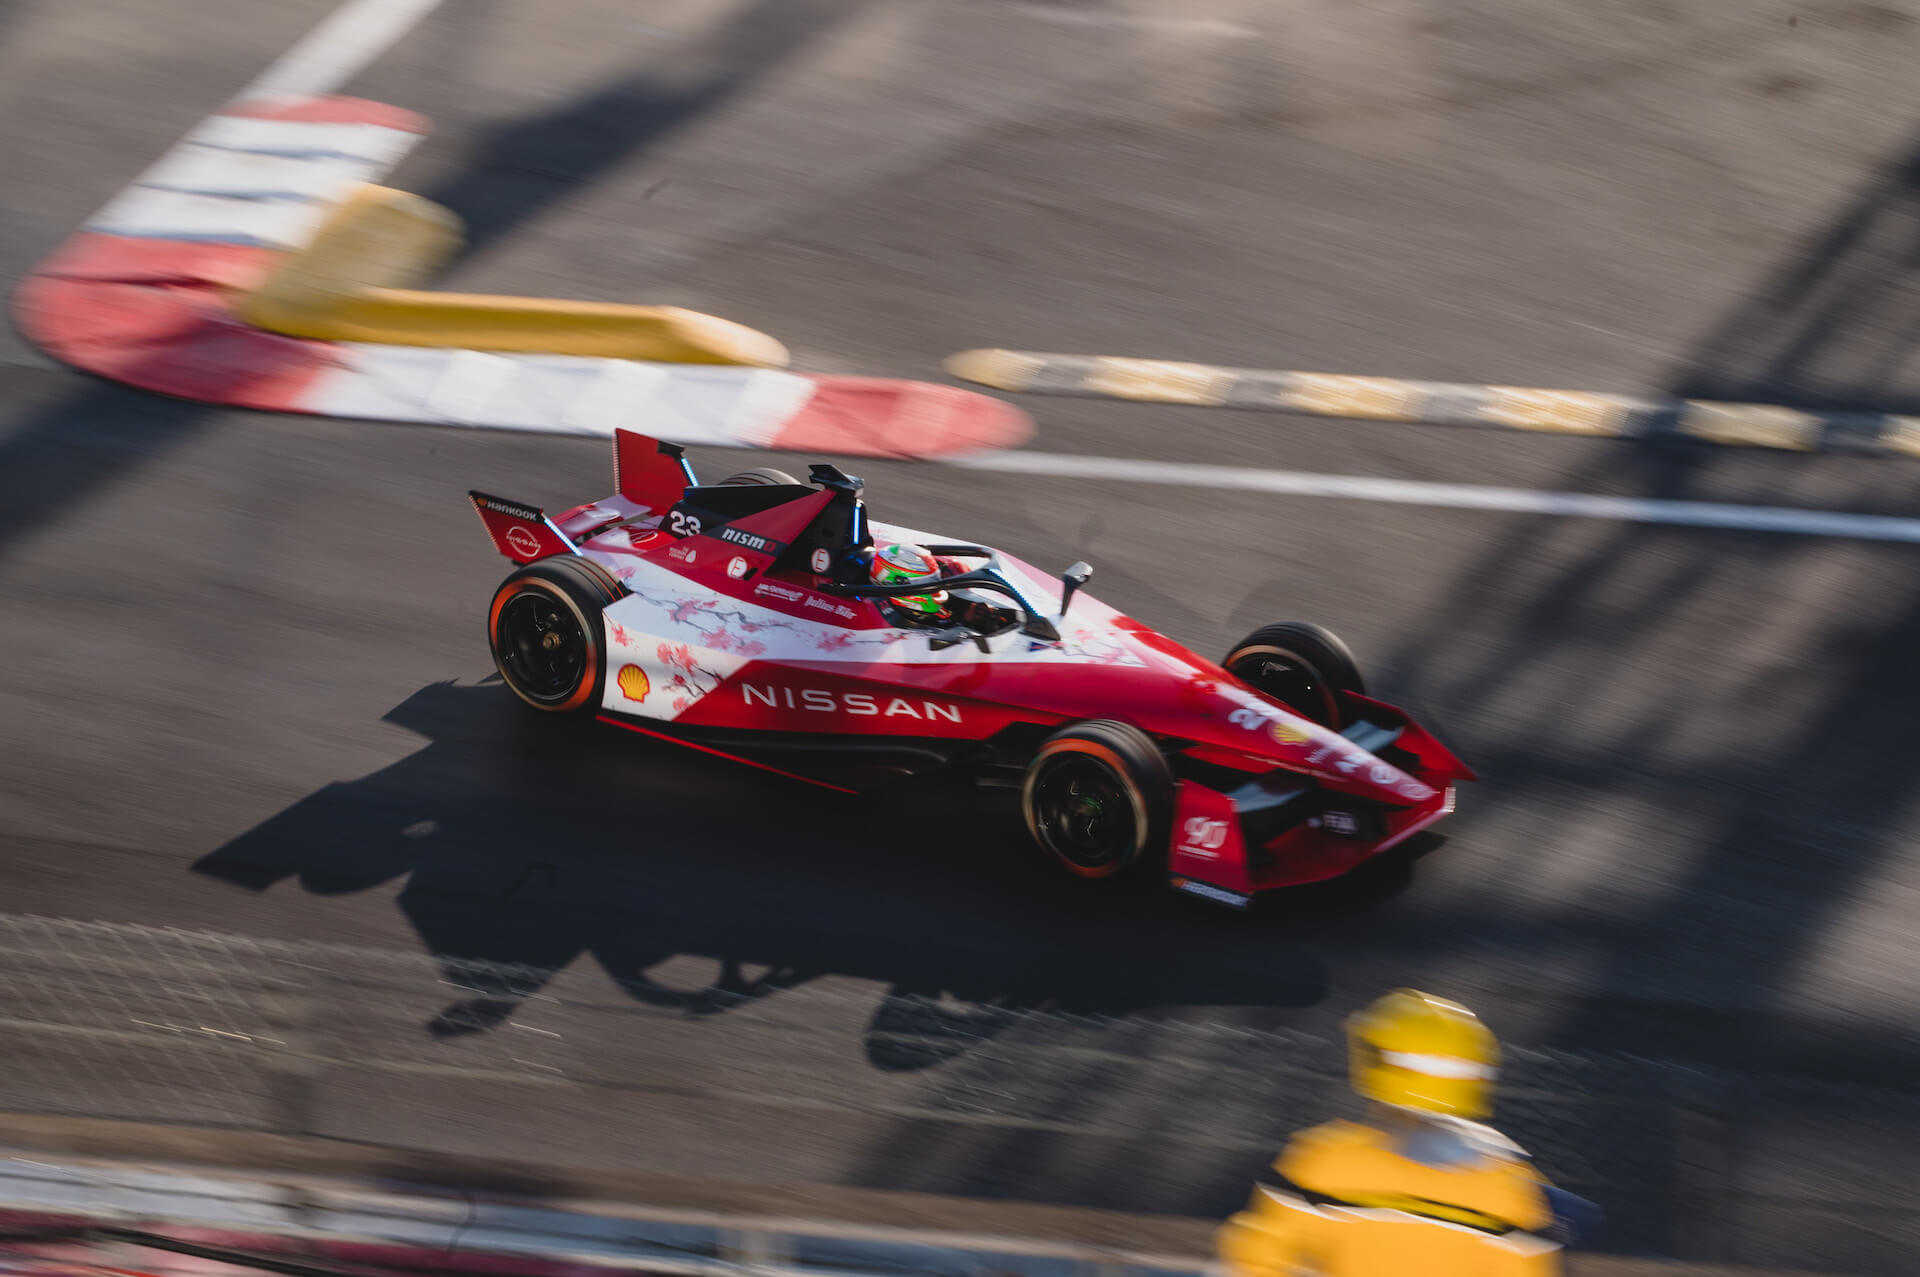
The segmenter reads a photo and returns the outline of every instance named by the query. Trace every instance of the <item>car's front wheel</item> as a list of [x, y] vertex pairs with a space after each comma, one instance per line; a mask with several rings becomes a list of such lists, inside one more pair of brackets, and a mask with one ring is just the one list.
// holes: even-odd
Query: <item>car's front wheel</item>
[[1146, 734], [1130, 724], [1108, 720], [1088, 720], [1069, 725], [1045, 740], [1026, 772], [1022, 796], [1023, 813], [1032, 838], [1070, 872], [1083, 878], [1107, 878], [1122, 872], [1168, 839], [1174, 804], [1174, 779], [1164, 756]]
[[489, 644], [497, 670], [510, 689], [528, 704], [546, 712], [589, 711], [599, 703], [605, 668], [602, 610], [624, 592], [615, 580], [599, 566], [577, 555], [546, 558], [517, 570], [500, 585], [490, 606], [488, 625]]
[[1232, 649], [1222, 661], [1222, 667], [1244, 683], [1314, 722], [1337, 729], [1346, 725], [1341, 693], [1364, 694], [1364, 682], [1352, 653], [1338, 636], [1324, 627], [1306, 622], [1281, 622], [1260, 627]]

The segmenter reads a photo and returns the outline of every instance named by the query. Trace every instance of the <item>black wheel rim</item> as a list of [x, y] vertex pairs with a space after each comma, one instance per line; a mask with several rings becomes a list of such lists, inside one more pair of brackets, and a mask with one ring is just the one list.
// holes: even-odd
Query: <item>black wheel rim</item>
[[1033, 819], [1040, 838], [1049, 849], [1077, 868], [1090, 871], [1110, 869], [1122, 863], [1132, 854], [1138, 838], [1133, 802], [1125, 784], [1105, 764], [1084, 754], [1062, 753], [1043, 762], [1035, 779], [1032, 794]]
[[588, 650], [587, 639], [574, 612], [545, 591], [529, 589], [515, 594], [502, 606], [497, 623], [496, 648], [505, 673], [522, 693], [539, 702], [565, 701], [577, 689], [586, 669]]
[[1258, 652], [1240, 659], [1229, 666], [1229, 671], [1253, 688], [1315, 722], [1328, 726], [1335, 725], [1335, 693], [1311, 663], [1292, 655]]

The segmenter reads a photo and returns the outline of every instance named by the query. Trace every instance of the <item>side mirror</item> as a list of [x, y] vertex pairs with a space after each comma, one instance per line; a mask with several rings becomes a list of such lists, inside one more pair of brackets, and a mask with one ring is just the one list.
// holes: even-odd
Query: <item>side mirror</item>
[[1063, 587], [1060, 609], [1060, 615], [1064, 616], [1075, 593], [1085, 585], [1090, 578], [1092, 571], [1091, 565], [1084, 561], [1079, 561], [1068, 567], [1062, 574]]
[[930, 650], [941, 651], [962, 642], [972, 641], [982, 653], [991, 653], [991, 648], [985, 636], [962, 627], [955, 627], [932, 634], [929, 641]]

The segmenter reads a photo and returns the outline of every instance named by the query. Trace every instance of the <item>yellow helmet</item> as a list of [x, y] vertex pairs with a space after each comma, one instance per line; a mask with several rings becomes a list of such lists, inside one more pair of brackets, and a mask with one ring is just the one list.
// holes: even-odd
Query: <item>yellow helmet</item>
[[1497, 1040], [1472, 1011], [1456, 1003], [1403, 988], [1385, 996], [1348, 1018], [1352, 1086], [1360, 1095], [1386, 1104], [1471, 1119], [1487, 1116], [1500, 1056]]

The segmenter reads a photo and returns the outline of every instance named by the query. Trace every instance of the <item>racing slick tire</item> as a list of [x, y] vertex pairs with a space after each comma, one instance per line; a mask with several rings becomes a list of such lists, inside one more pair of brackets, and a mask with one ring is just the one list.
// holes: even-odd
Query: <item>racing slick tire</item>
[[1170, 837], [1175, 798], [1175, 781], [1165, 757], [1146, 734], [1130, 724], [1111, 720], [1084, 720], [1065, 727], [1045, 740], [1026, 770], [1022, 791], [1022, 809], [1030, 835], [1070, 873], [1090, 880], [1118, 875], [1156, 848], [1164, 847]]
[[1365, 694], [1363, 678], [1348, 646], [1326, 627], [1304, 622], [1281, 622], [1260, 627], [1234, 647], [1220, 664], [1243, 682], [1312, 721], [1337, 730], [1346, 725], [1340, 693]]
[[612, 576], [592, 561], [572, 554], [547, 558], [522, 567], [507, 578], [496, 591], [489, 611], [488, 638], [495, 665], [507, 686], [529, 706], [547, 712], [593, 711], [599, 705], [605, 674], [603, 608], [626, 593]]
[[797, 486], [801, 481], [779, 469], [768, 467], [758, 467], [738, 472], [720, 481], [717, 486]]

